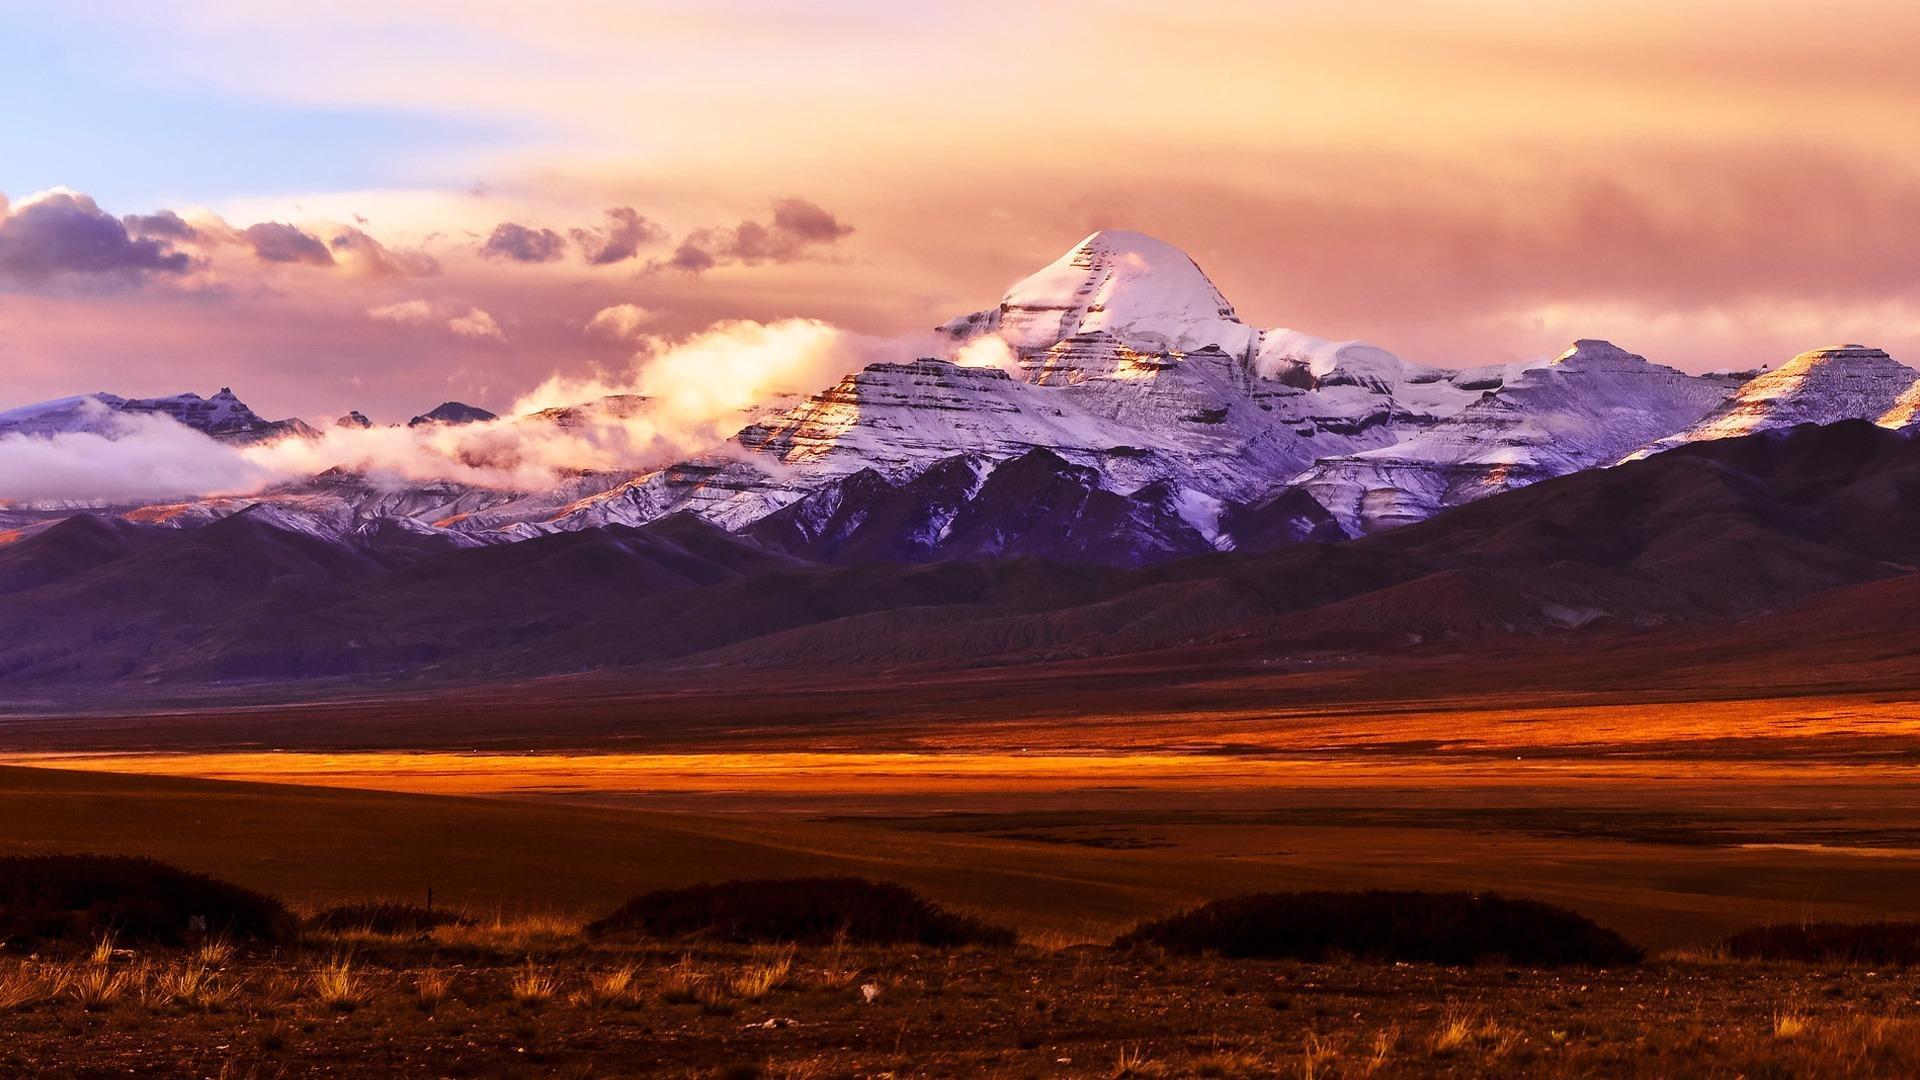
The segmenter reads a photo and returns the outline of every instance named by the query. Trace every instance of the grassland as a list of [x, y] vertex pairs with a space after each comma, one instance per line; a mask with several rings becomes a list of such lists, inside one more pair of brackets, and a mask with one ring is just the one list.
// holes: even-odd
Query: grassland
[[[118, 716], [20, 718], [0, 725], [0, 852], [87, 851], [151, 854], [316, 908], [349, 900], [425, 898], [490, 920], [534, 918], [562, 928], [537, 945], [426, 948], [416, 942], [335, 942], [236, 961], [237, 1003], [207, 1012], [126, 1004], [92, 1012], [63, 997], [0, 1022], [23, 1033], [13, 1069], [57, 1063], [62, 1039], [110, 1048], [113, 1066], [154, 1071], [171, 1051], [205, 1074], [273, 1075], [294, 1060], [345, 1073], [356, 1058], [411, 1072], [749, 1075], [943, 1074], [1460, 1075], [1908, 1075], [1920, 1067], [1916, 983], [1905, 972], [1783, 967], [1698, 959], [1726, 934], [1768, 922], [1920, 917], [1920, 710], [1896, 689], [1844, 687], [1765, 695], [1644, 693], [1458, 694], [1378, 700], [1268, 680], [1140, 689], [1137, 698], [984, 682], [970, 695], [951, 680], [864, 697], [829, 690], [609, 693], [547, 683], [510, 694], [259, 707], [180, 707]], [[641, 891], [709, 879], [845, 873], [902, 882], [951, 907], [1016, 927], [1024, 941], [1015, 951], [871, 952], [854, 966], [887, 988], [879, 1004], [801, 980], [749, 1002], [670, 1004], [662, 993], [681, 952], [588, 945], [568, 930]], [[1567, 905], [1664, 958], [1605, 975], [1115, 957], [1090, 947], [1143, 920], [1239, 891], [1332, 888], [1488, 889]], [[372, 999], [340, 1013], [312, 999], [320, 968], [349, 944]], [[568, 1005], [602, 974], [632, 966], [639, 991], [619, 1007]], [[416, 984], [458, 965], [448, 1009], [422, 1012]], [[550, 999], [534, 1009], [511, 989], [531, 957]], [[691, 962], [723, 982], [748, 956], [697, 951]]]

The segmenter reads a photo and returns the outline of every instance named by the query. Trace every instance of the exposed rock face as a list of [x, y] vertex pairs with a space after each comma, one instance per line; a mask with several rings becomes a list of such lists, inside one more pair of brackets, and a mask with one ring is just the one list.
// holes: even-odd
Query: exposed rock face
[[495, 420], [497, 416], [489, 411], [455, 401], [447, 401], [426, 413], [413, 417], [408, 422], [409, 426], [418, 426], [431, 423], [452, 424], [456, 425]]
[[371, 420], [358, 410], [353, 410], [335, 420], [334, 424], [335, 428], [352, 429], [368, 429], [372, 427]]
[[977, 455], [955, 456], [900, 484], [870, 469], [833, 481], [741, 531], [771, 548], [817, 561], [844, 563], [929, 561], [937, 559], [1020, 556], [1133, 567], [1214, 549], [1208, 537], [1184, 516], [1180, 493], [1165, 485], [1153, 485], [1127, 496], [1103, 489], [1098, 470], [1070, 463], [1047, 450], [1036, 449], [997, 464]]

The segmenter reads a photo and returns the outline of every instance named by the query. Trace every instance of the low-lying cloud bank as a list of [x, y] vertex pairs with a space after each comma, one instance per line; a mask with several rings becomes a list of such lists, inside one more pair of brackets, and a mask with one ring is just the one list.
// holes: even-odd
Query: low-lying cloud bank
[[[526, 394], [501, 419], [462, 425], [327, 427], [318, 438], [289, 437], [250, 446], [229, 446], [162, 416], [112, 415], [93, 432], [49, 436], [0, 436], [0, 502], [124, 504], [211, 495], [248, 495], [340, 466], [392, 487], [440, 479], [491, 488], [534, 490], [584, 472], [642, 471], [715, 450], [773, 403], [791, 403], [878, 359], [900, 359], [926, 350], [932, 339], [907, 341], [854, 334], [818, 320], [794, 318], [772, 322], [724, 321], [685, 338], [644, 337], [625, 367], [585, 377], [552, 376]], [[424, 306], [391, 312], [387, 317], [435, 319], [437, 314]]]
[[0, 435], [0, 502], [110, 504], [218, 493], [254, 491], [280, 478], [270, 467], [162, 414], [117, 415], [104, 419], [99, 430], [42, 436]]

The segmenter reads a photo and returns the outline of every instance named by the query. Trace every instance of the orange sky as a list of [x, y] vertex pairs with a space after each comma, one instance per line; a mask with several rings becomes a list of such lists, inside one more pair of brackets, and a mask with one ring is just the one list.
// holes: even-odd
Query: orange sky
[[[232, 385], [266, 413], [327, 417], [358, 406], [387, 421], [453, 396], [500, 408], [552, 373], [624, 366], [636, 342], [585, 329], [597, 310], [627, 302], [654, 313], [644, 332], [683, 336], [721, 318], [815, 317], [867, 335], [908, 335], [978, 306], [1097, 226], [1140, 228], [1192, 252], [1249, 321], [1371, 341], [1423, 362], [1465, 365], [1552, 354], [1575, 336], [1600, 336], [1690, 370], [1771, 363], [1816, 344], [1859, 339], [1920, 363], [1920, 258], [1905, 226], [1920, 217], [1920, 142], [1909, 133], [1920, 97], [1920, 8], [1877, 0], [1813, 7], [1780, 3], [1239, 3], [564, 2], [543, 4], [348, 0], [299, 14], [218, 1], [162, 13], [129, 3], [86, 3], [66, 17], [16, 15], [15, 46], [59, 58], [8, 96], [42, 112], [114, 95], [175, 103], [177, 136], [116, 158], [97, 106], [54, 129], [6, 136], [28, 164], [0, 163], [0, 187], [16, 204], [54, 183], [96, 195], [105, 213], [206, 212], [233, 226], [287, 221], [323, 239], [352, 224], [394, 251], [431, 254], [433, 276], [263, 262], [243, 244], [206, 247], [188, 274], [0, 281], [0, 406], [85, 390], [149, 393]], [[576, 251], [542, 264], [480, 257], [478, 247], [502, 221], [567, 234], [603, 225], [606, 207], [631, 207], [658, 230], [632, 257], [592, 267]], [[660, 268], [689, 236], [771, 221], [779, 199], [801, 198], [851, 229], [697, 272]], [[327, 154], [308, 174], [253, 152], [261, 137], [206, 120], [242, 107], [262, 126]], [[476, 308], [501, 329], [484, 337], [449, 328]]]

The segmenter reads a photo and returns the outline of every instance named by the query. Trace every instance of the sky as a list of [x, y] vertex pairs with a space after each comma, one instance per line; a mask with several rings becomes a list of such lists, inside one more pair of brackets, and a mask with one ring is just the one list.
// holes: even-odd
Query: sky
[[1920, 142], [1910, 130], [1920, 108], [1920, 8], [1887, 0], [1696, 2], [1218, 2], [882, 3], [869, 0], [646, 0], [65, 3], [0, 2], [0, 407], [99, 389], [130, 396], [233, 388], [262, 414], [328, 420], [351, 408], [393, 422], [451, 398], [502, 411], [546, 387], [636, 384], [648, 360], [732, 326], [772, 343], [828, 326], [840, 345], [796, 368], [808, 377], [919, 346], [931, 325], [983, 306], [1096, 227], [1136, 228], [1188, 250], [1250, 323], [1369, 341], [1426, 364], [1462, 366], [1551, 356], [1577, 337], [1602, 337], [1685, 370], [1757, 367], [1828, 342], [1863, 341], [1920, 364]]

